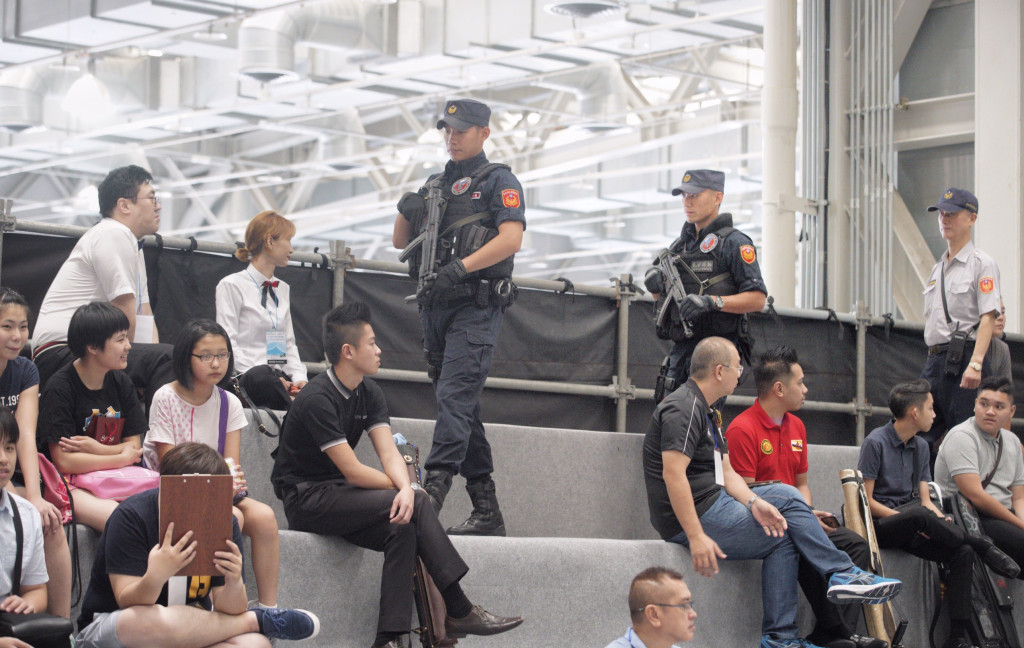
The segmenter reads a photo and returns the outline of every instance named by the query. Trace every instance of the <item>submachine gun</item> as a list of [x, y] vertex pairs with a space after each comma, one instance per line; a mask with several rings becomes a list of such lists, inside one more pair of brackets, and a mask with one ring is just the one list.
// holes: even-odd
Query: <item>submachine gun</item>
[[[671, 302], [676, 304], [677, 312], [681, 312], [682, 304], [687, 295], [682, 279], [679, 274], [675, 261], [677, 257], [666, 248], [661, 250], [658, 255], [659, 265], [665, 279], [666, 297], [655, 317], [655, 327], [662, 327], [667, 325], [666, 320]], [[692, 326], [686, 321], [680, 321], [686, 339], [693, 336]]]
[[[676, 257], [667, 247], [658, 253], [658, 264], [663, 275], [666, 295], [662, 304], [655, 314], [655, 328], [667, 330], [670, 325], [667, 321], [671, 304], [675, 303], [677, 313], [681, 311], [681, 305], [686, 296], [685, 288], [675, 263]], [[665, 395], [674, 391], [677, 386], [675, 379], [669, 379], [667, 375], [670, 367], [670, 357], [666, 356], [662, 364], [655, 386], [655, 404], [659, 403]], [[681, 321], [681, 326], [685, 337], [689, 338], [693, 336], [692, 326], [686, 321]]]
[[434, 180], [428, 185], [427, 208], [427, 218], [425, 228], [407, 246], [399, 257], [399, 262], [404, 262], [419, 249], [420, 251], [416, 294], [407, 296], [404, 302], [411, 303], [418, 300], [436, 279], [437, 271], [443, 261], [438, 254], [438, 242], [442, 217], [446, 200], [443, 197], [440, 183]]

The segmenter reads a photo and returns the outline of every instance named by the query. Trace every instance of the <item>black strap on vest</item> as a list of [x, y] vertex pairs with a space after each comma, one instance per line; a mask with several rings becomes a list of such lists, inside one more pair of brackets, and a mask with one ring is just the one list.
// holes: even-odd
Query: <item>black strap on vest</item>
[[16, 540], [16, 554], [12, 578], [12, 585], [11, 594], [16, 595], [20, 595], [20, 586], [22, 567], [22, 558], [24, 538], [21, 519], [17, 504], [11, 494], [7, 492], [6, 496], [11, 507], [12, 511]]
[[489, 211], [478, 212], [462, 218], [451, 224], [440, 234], [439, 239], [462, 227], [485, 219], [490, 216], [493, 212]]

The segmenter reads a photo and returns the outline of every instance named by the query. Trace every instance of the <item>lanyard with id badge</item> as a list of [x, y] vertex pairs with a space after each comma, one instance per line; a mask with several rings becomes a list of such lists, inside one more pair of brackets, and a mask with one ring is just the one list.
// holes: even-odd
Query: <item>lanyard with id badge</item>
[[724, 439], [722, 438], [720, 430], [721, 426], [721, 413], [717, 410], [711, 410], [708, 414], [709, 423], [711, 424], [711, 433], [714, 444], [714, 458], [715, 480], [717, 485], [724, 487], [724, 471], [722, 453], [721, 447], [725, 445]]
[[[249, 275], [261, 296], [261, 305], [265, 308], [271, 323], [272, 329], [266, 332], [265, 336], [266, 342], [266, 356], [268, 365], [283, 365], [287, 363], [287, 340], [285, 332], [278, 330], [278, 309], [279, 301], [274, 288], [278, 286], [279, 281], [265, 281], [262, 286], [250, 273]], [[268, 305], [268, 295], [273, 303], [273, 312]]]

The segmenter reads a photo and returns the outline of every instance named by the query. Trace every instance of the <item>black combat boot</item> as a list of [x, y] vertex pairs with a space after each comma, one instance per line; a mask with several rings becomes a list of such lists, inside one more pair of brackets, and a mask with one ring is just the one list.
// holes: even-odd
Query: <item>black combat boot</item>
[[453, 477], [453, 473], [443, 470], [428, 470], [423, 482], [423, 488], [429, 497], [435, 512], [439, 514], [449, 491]]
[[506, 535], [504, 523], [497, 501], [494, 482], [489, 475], [481, 479], [467, 483], [467, 490], [473, 505], [473, 510], [468, 519], [458, 526], [447, 529], [447, 533], [451, 535], [479, 535], [502, 536]]

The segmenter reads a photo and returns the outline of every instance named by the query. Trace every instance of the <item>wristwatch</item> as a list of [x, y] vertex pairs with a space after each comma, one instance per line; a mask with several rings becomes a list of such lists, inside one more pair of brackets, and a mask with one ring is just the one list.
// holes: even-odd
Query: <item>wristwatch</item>
[[415, 491], [417, 491], [422, 490], [422, 486], [418, 483], [417, 482], [413, 482], [410, 484], [410, 488]]
[[975, 370], [976, 371], [980, 372], [982, 369], [982, 364], [978, 362], [974, 361], [973, 361], [968, 364], [968, 367]]
[[713, 296], [714, 305], [715, 309], [719, 311], [723, 310], [724, 306], [724, 299], [720, 296]]

